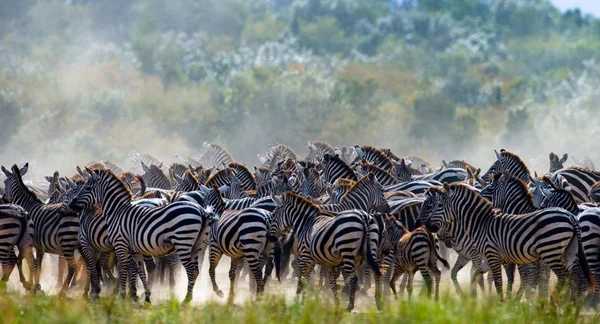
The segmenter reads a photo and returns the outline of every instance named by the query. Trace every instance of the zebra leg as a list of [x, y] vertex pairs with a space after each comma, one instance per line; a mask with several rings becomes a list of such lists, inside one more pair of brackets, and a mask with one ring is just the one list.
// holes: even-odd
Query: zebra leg
[[74, 276], [75, 272], [75, 266], [74, 251], [70, 251], [68, 250], [63, 252], [64, 259], [66, 262], [68, 270], [67, 272], [67, 276], [64, 282], [61, 290], [59, 293], [60, 296], [65, 296], [67, 291]]
[[176, 255], [173, 254], [169, 259], [168, 261], [169, 277], [169, 290], [171, 294], [173, 294], [175, 287], [175, 276], [177, 268], [177, 266], [179, 261], [177, 257], [176, 259]]
[[250, 280], [255, 282], [255, 294], [258, 299], [263, 292], [263, 275], [262, 273], [263, 263], [261, 255], [256, 253], [257, 250], [251, 249], [244, 249], [244, 253], [248, 266], [251, 270], [254, 277]]
[[539, 291], [538, 293], [540, 297], [545, 298], [547, 298], [549, 289], [550, 272], [551, 270], [543, 261], [539, 261], [539, 281], [538, 285]]
[[135, 279], [132, 281], [136, 282], [136, 271], [142, 283], [145, 294], [145, 303], [150, 304], [151, 302], [151, 291], [148, 285], [145, 271], [144, 270], [144, 257], [140, 255], [132, 255], [132, 264], [135, 264], [135, 268], [129, 274]]
[[410, 271], [406, 274], [408, 275], [407, 281], [407, 285], [406, 288], [408, 296], [408, 299], [411, 300], [413, 291], [413, 287], [414, 271]]
[[434, 265], [433, 270], [433, 274], [435, 282], [435, 293], [434, 300], [439, 300], [439, 287], [441, 279], [441, 272], [438, 267]]
[[97, 269], [97, 263], [98, 259], [94, 251], [88, 245], [81, 241], [81, 249], [81, 253], [86, 263], [89, 275], [85, 285], [83, 296], [87, 300], [90, 283], [91, 285], [91, 299], [94, 300], [98, 299], [100, 291], [100, 284], [99, 275]]
[[504, 264], [504, 268], [507, 275], [507, 296], [509, 299], [512, 295], [516, 266], [515, 264]]
[[402, 279], [400, 283], [400, 295], [403, 296], [404, 292], [406, 289], [408, 281], [409, 274], [408, 272], [404, 272], [402, 276]]
[[7, 256], [6, 254], [0, 256], [0, 260], [4, 260], [6, 261], [2, 262], [2, 266], [3, 272], [1, 281], [3, 289], [5, 286], [6, 288], [6, 283], [8, 282], [9, 278], [12, 273], [17, 262], [17, 258], [15, 252], [14, 254], [14, 249], [10, 249]]
[[343, 271], [344, 275], [347, 279], [346, 282], [350, 287], [350, 293], [348, 305], [347, 310], [351, 312], [354, 308], [358, 279], [356, 272], [356, 268], [354, 262], [354, 257], [351, 255], [346, 255], [342, 254], [343, 266]]
[[31, 275], [32, 277], [31, 265], [30, 260], [27, 260], [28, 265], [29, 263], [30, 269], [29, 273], [30, 277], [30, 279], [28, 282], [27, 280], [24, 273], [23, 268], [23, 262], [22, 262], [25, 257], [26, 252], [19, 248], [19, 256], [17, 257], [13, 249], [12, 253], [14, 254], [17, 259], [17, 260], [16, 264], [18, 269], [20, 281], [25, 289], [27, 290], [31, 290], [32, 286], [32, 280]]
[[503, 299], [502, 268], [501, 264], [500, 259], [494, 256], [489, 256], [485, 259], [487, 259], [489, 267], [493, 277], [494, 283], [498, 297], [502, 300]]
[[274, 266], [274, 251], [273, 244], [271, 243], [266, 243], [268, 244], [266, 249], [268, 250], [268, 253], [266, 257], [266, 262], [265, 273], [263, 281], [263, 286], [265, 286], [270, 277], [271, 277]]
[[433, 289], [432, 280], [432, 276], [433, 274], [430, 268], [425, 265], [421, 266], [419, 269], [424, 280], [425, 285], [427, 290], [427, 297], [431, 299], [432, 287]]
[[230, 289], [228, 298], [227, 303], [229, 304], [233, 304], [234, 298], [234, 292], [236, 287], [235, 282], [235, 281], [237, 277], [237, 270], [239, 263], [240, 259], [232, 258], [231, 259], [231, 266], [229, 272], [230, 285]]
[[115, 246], [115, 252], [117, 260], [118, 274], [118, 284], [115, 290], [119, 293], [120, 297], [124, 299], [126, 297], [127, 283], [128, 279], [130, 258], [127, 247], [123, 245], [119, 244], [118, 246]]
[[363, 276], [363, 286], [361, 290], [362, 293], [367, 294], [368, 290], [371, 288], [372, 284], [372, 275], [371, 270], [365, 262], [365, 263], [361, 265]]
[[339, 268], [335, 267], [333, 268], [328, 268], [329, 270], [328, 279], [329, 285], [332, 291], [334, 300], [336, 307], [339, 306], [340, 301], [338, 295], [337, 278], [339, 277], [340, 271], [339, 273]]
[[[210, 281], [212, 284], [213, 290], [220, 299], [224, 297], [223, 291], [219, 289], [219, 285], [217, 285], [217, 281], [215, 277], [215, 270], [220, 261], [223, 254], [220, 249], [211, 245], [210, 248], [208, 274], [210, 277]], [[232, 261], [232, 268], [235, 270], [233, 266], [233, 258]], [[236, 265], [237, 267], [237, 262]]]
[[313, 267], [313, 262], [308, 252], [302, 252], [298, 260], [298, 266], [299, 272], [297, 288], [296, 293], [296, 301], [300, 297], [305, 283], [308, 279], [311, 271]]
[[35, 292], [40, 291], [43, 295], [43, 292], [41, 288], [40, 279], [42, 267], [43, 259], [45, 254], [42, 248], [38, 249], [36, 249], [36, 255], [35, 262], [36, 266], [34, 270], [35, 271], [34, 275], [34, 279], [35, 283], [34, 290]]
[[35, 274], [38, 268], [36, 259], [34, 258], [32, 246], [23, 247], [23, 248], [19, 247], [20, 252], [19, 254], [19, 258], [23, 258], [24, 255], [29, 267], [29, 282], [27, 285], [29, 288], [26, 287], [26, 289], [35, 291], [38, 288], [35, 281]]
[[456, 261], [451, 270], [450, 276], [455, 288], [455, 289], [459, 295], [463, 295], [464, 294], [461, 288], [457, 278], [459, 272], [470, 260], [463, 256], [459, 254]]
[[384, 256], [382, 264], [382, 268], [386, 270], [384, 271], [383, 276], [383, 280], [386, 284], [383, 288], [383, 294], [385, 297], [389, 297], [391, 292], [390, 287], [391, 287], [390, 282], [392, 276], [394, 272], [394, 265], [393, 267], [394, 260], [394, 256], [393, 251], [387, 255]]
[[56, 286], [57, 288], [61, 288], [63, 286], [64, 282], [64, 272], [66, 265], [65, 259], [63, 255], [59, 255], [58, 258], [58, 276]]
[[[145, 266], [147, 274], [148, 274], [147, 279], [147, 284], [150, 289], [152, 288], [157, 274], [157, 266], [155, 262], [153, 257], [149, 256], [143, 256], [143, 263]], [[143, 268], [141, 271], [143, 272]]]
[[393, 293], [395, 298], [397, 298], [398, 297], [396, 287], [396, 282], [398, 279], [402, 274], [402, 272], [397, 269], [394, 269], [393, 274], [389, 282], [389, 285]]
[[[193, 292], [196, 281], [199, 274], [198, 267], [198, 255], [197, 250], [190, 249], [187, 245], [176, 246], [176, 251], [182, 264], [185, 268], [188, 280], [186, 296], [183, 302], [185, 304], [191, 301], [193, 297]], [[213, 275], [214, 273], [214, 267], [213, 269]]]

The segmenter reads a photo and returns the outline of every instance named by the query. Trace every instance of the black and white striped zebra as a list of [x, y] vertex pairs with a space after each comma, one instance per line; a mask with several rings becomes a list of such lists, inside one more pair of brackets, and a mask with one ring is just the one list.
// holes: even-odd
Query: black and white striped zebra
[[552, 152], [549, 155], [549, 173], [553, 173], [559, 170], [564, 168], [563, 164], [567, 161], [568, 157], [568, 154], [566, 153], [563, 154], [562, 158], [559, 158], [559, 156]]
[[209, 169], [213, 167], [220, 167], [234, 161], [232, 155], [222, 146], [218, 144], [210, 143], [205, 142], [203, 151], [197, 156], [195, 158], [205, 169]]
[[63, 215], [59, 213], [61, 204], [46, 205], [41, 202], [32, 191], [27, 188], [22, 180], [22, 174], [26, 173], [28, 169], [27, 163], [20, 169], [14, 164], [10, 172], [2, 166], [2, 170], [6, 176], [5, 185], [5, 192], [4, 199], [12, 202], [23, 207], [28, 212], [33, 228], [33, 244], [36, 250], [36, 265], [34, 268], [34, 285], [36, 290], [41, 289], [40, 282], [40, 275], [43, 258], [45, 253], [56, 254], [63, 256], [68, 265], [68, 271], [66, 279], [62, 284], [60, 294], [64, 296], [75, 273], [75, 252], [78, 247], [77, 237], [79, 228], [79, 222], [76, 214], [70, 213]]
[[328, 143], [320, 141], [308, 141], [308, 153], [304, 160], [310, 162], [316, 163], [320, 161], [325, 154], [335, 155], [335, 148]]
[[235, 175], [240, 181], [244, 190], [256, 190], [257, 185], [253, 175], [246, 166], [240, 163], [235, 162], [231, 162], [226, 166], [235, 170]]
[[323, 177], [323, 181], [330, 183], [334, 183], [337, 179], [342, 178], [348, 179], [356, 181], [358, 178], [350, 166], [340, 159], [340, 157], [336, 155], [325, 154], [322, 160], [319, 165], [322, 170], [321, 176]]
[[[600, 210], [599, 206], [594, 208], [589, 208], [581, 213], [578, 218], [581, 230], [582, 244], [586, 258], [594, 274], [594, 278], [596, 282], [600, 281]], [[600, 304], [600, 285], [595, 287], [593, 299], [594, 306]]]
[[[523, 215], [502, 214], [493, 211], [492, 204], [472, 189], [463, 184], [445, 184], [443, 188], [430, 190], [438, 190], [438, 202], [432, 210], [421, 210], [426, 216], [421, 219], [427, 219], [426, 226], [434, 234], [449, 223], [453, 223], [461, 230], [467, 233], [474, 242], [476, 250], [485, 258], [492, 273], [498, 296], [503, 297], [501, 265], [505, 263], [527, 264], [542, 260], [557, 275], [558, 281], [556, 288], [559, 291], [563, 289], [569, 278], [574, 266], [578, 262], [588, 283], [592, 289], [595, 283], [583, 251], [578, 224], [573, 215], [562, 209], [547, 209]], [[429, 195], [427, 199], [433, 199]]]
[[388, 186], [384, 187], [384, 192], [405, 191], [411, 192], [417, 195], [422, 194], [430, 188], [437, 185], [442, 185], [436, 181], [414, 180], [409, 182], [403, 183], [396, 185]]
[[377, 165], [369, 163], [365, 160], [353, 166], [356, 173], [362, 176], [366, 175], [370, 172], [374, 174], [380, 184], [384, 186], [389, 186], [394, 185], [399, 183], [399, 182], [394, 175], [387, 171], [378, 167]]
[[[415, 272], [419, 270], [423, 276], [429, 297], [431, 296], [432, 288], [435, 289], [435, 299], [439, 299], [439, 285], [441, 277], [441, 273], [436, 264], [438, 260], [442, 262], [445, 267], [449, 268], [448, 262], [440, 256], [433, 235], [427, 232], [423, 226], [411, 231], [404, 227], [402, 223], [393, 217], [388, 217], [385, 222], [385, 229], [383, 237], [382, 249], [392, 249], [394, 258], [393, 267], [393, 274], [389, 283], [392, 290], [395, 296], [397, 295], [395, 283], [400, 276], [404, 273], [408, 273], [408, 280], [407, 291], [410, 299], [412, 292], [412, 285]], [[435, 287], [432, 287], [432, 276], [435, 281]], [[399, 289], [403, 291], [404, 287]]]
[[[192, 298], [193, 290], [198, 273], [198, 253], [202, 248], [202, 232], [208, 230], [208, 226], [215, 215], [205, 212], [199, 205], [186, 202], [177, 202], [164, 206], [150, 209], [145, 207], [132, 205], [132, 196], [121, 180], [116, 177], [112, 172], [103, 170], [90, 171], [90, 176], [68, 207], [74, 211], [80, 211], [94, 204], [99, 204], [104, 212], [108, 229], [109, 238], [115, 250], [119, 271], [119, 285], [121, 296], [125, 295], [127, 275], [130, 270], [130, 258], [141, 262], [144, 256], [162, 256], [176, 253], [185, 267], [188, 278], [187, 292], [184, 302], [189, 302]], [[150, 291], [146, 290], [146, 299], [149, 299]]]
[[486, 182], [495, 172], [500, 172], [511, 175], [520, 179], [528, 183], [531, 179], [530, 171], [529, 170], [521, 158], [516, 154], [502, 149], [499, 154], [495, 149], [494, 151], [496, 155], [497, 160], [490, 167], [482, 177]]
[[153, 156], [149, 154], [140, 153], [135, 151], [131, 151], [130, 158], [132, 163], [129, 170], [135, 174], [144, 174], [144, 170], [141, 164], [144, 163], [146, 166], [151, 165], [158, 165], [163, 163]]
[[390, 212], [390, 207], [384, 196], [383, 187], [378, 182], [373, 173], [368, 173], [359, 180], [347, 191], [338, 204], [330, 204], [320, 205], [319, 208], [323, 211], [330, 211], [337, 212], [354, 209], [359, 209], [368, 212], [372, 210], [383, 212]]
[[[4, 286], [7, 282], [16, 264], [17, 265], [19, 274], [20, 281], [24, 288], [28, 290], [32, 288], [33, 275], [35, 266], [32, 249], [33, 245], [31, 234], [28, 230], [28, 222], [29, 218], [28, 213], [25, 209], [20, 206], [13, 204], [4, 204], [0, 206], [0, 263], [2, 266], [2, 277], [1, 281]], [[22, 258], [26, 258], [29, 268], [29, 280], [26, 279], [22, 268]], [[15, 253], [15, 247], [17, 247], [19, 252], [19, 257]]]
[[162, 170], [163, 163], [162, 162], [158, 165], [152, 165], [148, 166], [141, 161], [141, 165], [144, 172], [143, 176], [142, 176], [145, 182], [148, 187], [168, 190], [172, 189], [172, 185], [169, 178]]
[[591, 202], [595, 203], [600, 206], [600, 181], [598, 182], [597, 182], [590, 188], [589, 195], [588, 193]]
[[[503, 213], [512, 214], [526, 214], [534, 212], [538, 210], [533, 202], [533, 198], [527, 187], [527, 184], [521, 180], [508, 174], [500, 172], [494, 174], [493, 178], [489, 185], [482, 189], [480, 193], [483, 197], [489, 200], [495, 208], [499, 208]], [[518, 266], [521, 277], [521, 286], [516, 296], [520, 297], [526, 290], [530, 291], [538, 287], [542, 296], [547, 296], [550, 269], [545, 266], [540, 260], [534, 264], [523, 264]], [[511, 273], [509, 276], [509, 294], [512, 287]], [[559, 206], [548, 206], [551, 207], [561, 207]]]
[[586, 169], [579, 167], [569, 167], [556, 171], [553, 175], [559, 175], [565, 178], [571, 188], [571, 192], [574, 196], [578, 203], [590, 202], [589, 192], [591, 188], [596, 182], [600, 181], [600, 172]]
[[[211, 226], [209, 260], [210, 264], [209, 270], [213, 291], [222, 299], [223, 293], [218, 287], [215, 276], [215, 269], [223, 254], [231, 258], [231, 268], [229, 272], [230, 286], [230, 292], [228, 298], [229, 303], [233, 303], [236, 274], [239, 261], [243, 259], [248, 265], [253, 275], [257, 296], [263, 292], [264, 286], [272, 271], [274, 258], [273, 251], [274, 243], [267, 240], [267, 234], [272, 222], [270, 214], [266, 209], [249, 208], [239, 211], [225, 211]], [[263, 280], [263, 267], [266, 259], [265, 275]]]
[[394, 164], [391, 159], [380, 150], [374, 147], [370, 146], [361, 146], [355, 145], [354, 148], [357, 156], [351, 164], [353, 165], [363, 160], [365, 160], [390, 173], [394, 173]]
[[[297, 289], [297, 297], [302, 293], [305, 278], [307, 278], [314, 265], [318, 264], [335, 272], [338, 267], [343, 265], [344, 276], [350, 288], [348, 310], [353, 310], [357, 283], [355, 266], [365, 260], [376, 276], [376, 289], [375, 296], [378, 308], [380, 307], [381, 289], [380, 279], [381, 273], [376, 259], [380, 230], [375, 220], [369, 216], [366, 212], [358, 210], [351, 210], [340, 213], [335, 217], [321, 216], [319, 208], [304, 197], [287, 191], [281, 198], [274, 197], [277, 205], [272, 214], [273, 222], [269, 231], [269, 238], [274, 239], [292, 230], [298, 247], [298, 266], [300, 270]], [[336, 303], [340, 303], [337, 296], [337, 275], [331, 273], [329, 283], [333, 292]]]
[[275, 168], [277, 163], [282, 160], [292, 159], [293, 160], [297, 160], [297, 154], [288, 146], [284, 144], [278, 144], [275, 146], [270, 146], [270, 149], [264, 157], [258, 156], [261, 163], [261, 167], [271, 170]]

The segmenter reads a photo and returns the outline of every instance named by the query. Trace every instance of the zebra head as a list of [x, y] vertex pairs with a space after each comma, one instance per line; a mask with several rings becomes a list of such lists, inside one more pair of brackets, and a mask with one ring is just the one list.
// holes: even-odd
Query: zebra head
[[558, 155], [552, 152], [549, 155], [549, 173], [553, 173], [559, 170], [564, 168], [563, 164], [565, 163], [568, 158], [568, 154], [566, 153], [560, 158], [560, 160]]
[[88, 172], [89, 176], [85, 182], [75, 194], [71, 201], [67, 204], [70, 211], [77, 213], [91, 206], [96, 203], [99, 203], [102, 198], [99, 191], [101, 186], [100, 185], [101, 179], [98, 170], [91, 170], [86, 168], [87, 173]]
[[443, 224], [449, 222], [447, 219], [447, 214], [444, 209], [444, 206], [450, 195], [450, 189], [448, 184], [444, 182], [444, 188], [436, 187], [430, 188], [426, 193], [426, 198], [421, 207], [421, 209], [417, 218], [417, 226], [424, 223], [428, 231], [435, 233], [439, 232], [443, 228]]
[[10, 172], [3, 166], [1, 166], [1, 169], [7, 178], [4, 181], [4, 192], [2, 200], [10, 204], [15, 198], [13, 192], [14, 189], [20, 181], [22, 184], [22, 176], [26, 174], [30, 165], [27, 162], [20, 170], [15, 163], [12, 167]]
[[283, 199], [275, 195], [270, 195], [276, 205], [275, 209], [271, 212], [272, 221], [271, 225], [267, 234], [267, 238], [272, 242], [279, 240], [279, 238], [283, 236], [283, 234], [287, 232], [291, 226], [285, 219], [285, 209], [286, 207]]
[[502, 172], [519, 178], [524, 181], [529, 182], [531, 177], [529, 170], [521, 158], [516, 154], [507, 151], [501, 148], [500, 153], [498, 151], [494, 150], [497, 159], [483, 176], [483, 179], [489, 179], [490, 176], [497, 172]]
[[68, 183], [69, 189], [65, 192], [60, 210], [59, 210], [61, 214], [65, 215], [69, 213], [70, 211], [69, 205], [74, 199], [83, 186], [85, 182], [83, 180], [79, 180], [76, 184], [68, 178]]
[[505, 202], [507, 198], [507, 177], [509, 177], [501, 172], [496, 172], [493, 176], [489, 184], [480, 191], [481, 195], [492, 203], [496, 207], [500, 206], [504, 206]]

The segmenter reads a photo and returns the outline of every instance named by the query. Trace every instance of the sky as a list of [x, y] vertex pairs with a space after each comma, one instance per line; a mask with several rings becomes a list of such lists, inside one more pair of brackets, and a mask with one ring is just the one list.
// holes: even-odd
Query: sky
[[553, 4], [561, 10], [564, 11], [568, 9], [576, 8], [580, 8], [583, 14], [591, 14], [596, 17], [600, 17], [600, 0], [550, 0]]

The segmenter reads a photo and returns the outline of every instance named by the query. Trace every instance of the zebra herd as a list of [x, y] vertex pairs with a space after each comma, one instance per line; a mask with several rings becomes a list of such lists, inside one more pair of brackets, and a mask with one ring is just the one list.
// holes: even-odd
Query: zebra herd
[[[138, 278], [143, 285], [146, 302], [150, 302], [153, 282], [169, 274], [169, 286], [173, 289], [176, 270], [181, 263], [188, 278], [185, 302], [189, 302], [207, 250], [211, 283], [216, 296], [225, 297], [216, 282], [215, 269], [223, 255], [231, 257], [229, 303], [234, 301], [236, 282], [247, 271], [252, 289], [260, 297], [274, 268], [276, 279], [297, 278], [297, 297], [318, 272], [320, 284], [328, 283], [338, 304], [338, 279], [342, 275], [349, 310], [353, 309], [358, 288], [368, 292], [374, 279], [376, 306], [382, 306], [382, 296], [397, 292], [395, 282], [404, 274], [400, 291], [406, 290], [411, 297], [413, 277], [418, 270], [424, 278], [426, 294], [438, 297], [441, 274], [438, 263], [450, 268], [440, 251], [440, 241], [459, 255], [449, 274], [458, 293], [462, 293], [456, 274], [471, 261], [471, 294], [477, 294], [477, 285], [485, 291], [483, 276], [487, 271], [499, 297], [504, 298], [502, 266], [508, 279], [508, 291], [511, 295], [516, 270], [522, 282], [516, 296], [547, 295], [551, 271], [558, 277], [555, 292], [564, 292], [573, 298], [588, 295], [588, 302], [600, 303], [600, 290], [594, 285], [600, 278], [600, 175], [589, 161], [586, 167], [563, 167], [569, 155], [549, 154], [549, 174], [533, 176], [520, 156], [505, 150], [495, 151], [496, 160], [485, 173], [464, 161], [443, 161], [438, 169], [419, 156], [398, 156], [390, 150], [356, 145], [340, 149], [322, 141], [308, 142], [308, 153], [303, 159], [284, 143], [271, 146], [265, 156], [258, 155], [261, 165], [250, 168], [238, 162], [221, 145], [205, 143], [203, 152], [196, 157], [178, 157], [169, 167], [150, 155], [132, 152], [130, 172], [109, 161], [92, 162], [69, 177], [47, 176], [48, 189], [26, 179], [30, 164], [2, 169], [4, 176], [0, 209], [0, 259], [3, 271], [2, 283], [6, 283], [16, 265], [23, 288], [41, 293], [40, 276], [44, 254], [58, 254], [60, 294], [64, 295], [77, 281], [83, 282], [85, 298], [98, 299], [102, 288], [114, 283], [114, 293], [137, 299]], [[23, 267], [23, 258], [29, 267], [28, 276]]]

